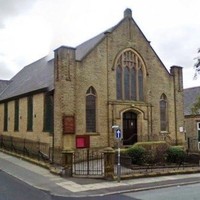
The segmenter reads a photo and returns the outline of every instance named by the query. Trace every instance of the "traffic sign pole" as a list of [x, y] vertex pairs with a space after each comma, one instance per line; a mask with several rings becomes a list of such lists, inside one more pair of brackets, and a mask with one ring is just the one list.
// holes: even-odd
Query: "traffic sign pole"
[[120, 156], [120, 143], [122, 136], [121, 130], [120, 129], [118, 125], [115, 125], [111, 127], [114, 129], [115, 138], [117, 139], [118, 147], [118, 154], [117, 158], [118, 156], [117, 171], [117, 181], [120, 182], [121, 176], [121, 171]]
[[116, 138], [118, 142], [118, 156], [117, 171], [117, 178], [118, 182], [120, 182], [121, 176], [121, 171], [120, 156], [120, 146], [121, 136], [122, 138], [121, 130], [120, 129], [116, 129]]
[[117, 171], [117, 178], [118, 182], [120, 182], [121, 176], [121, 171], [120, 158], [120, 139], [118, 139], [118, 158]]

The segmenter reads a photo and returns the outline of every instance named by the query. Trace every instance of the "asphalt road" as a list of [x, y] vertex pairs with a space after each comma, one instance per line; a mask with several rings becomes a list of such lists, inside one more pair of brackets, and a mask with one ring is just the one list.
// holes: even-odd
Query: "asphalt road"
[[64, 197], [52, 196], [48, 193], [35, 188], [14, 177], [9, 175], [1, 170], [0, 171], [0, 200], [79, 200], [128, 200], [133, 200], [134, 198], [126, 196], [120, 195], [103, 196], [95, 197]]
[[40, 200], [50, 200], [52, 199], [49, 194], [42, 191], [36, 189], [17, 179], [11, 176], [0, 170], [0, 200]]
[[171, 199], [176, 200], [200, 200], [200, 183], [181, 186], [176, 186], [167, 188], [159, 189], [149, 190], [138, 192], [131, 192], [112, 195], [104, 196], [102, 195], [94, 197], [67, 197], [51, 196], [49, 193], [35, 188], [12, 176], [11, 176], [0, 170], [0, 200], [79, 200], [77, 199], [84, 200], [167, 200]]
[[129, 197], [134, 199], [145, 200], [185, 200], [199, 200], [200, 198], [200, 184], [190, 184], [192, 185], [179, 186], [167, 188], [152, 190], [144, 191], [140, 192], [128, 193], [124, 195], [127, 197]]

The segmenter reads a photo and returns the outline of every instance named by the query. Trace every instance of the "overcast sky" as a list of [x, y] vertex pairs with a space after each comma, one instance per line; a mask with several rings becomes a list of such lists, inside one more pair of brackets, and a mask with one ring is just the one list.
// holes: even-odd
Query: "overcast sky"
[[27, 65], [50, 53], [52, 54], [53, 50], [62, 45], [74, 47], [92, 37], [117, 24], [123, 17], [123, 13], [126, 8], [131, 8], [133, 17], [136, 22], [141, 29], [168, 70], [173, 65], [183, 66], [184, 76], [184, 88], [196, 86], [200, 86], [200, 76], [197, 80], [193, 80], [194, 70], [193, 66], [195, 62], [194, 58], [197, 56], [197, 50], [200, 46], [200, 0], [118, 0], [26, 0], [0, 0], [0, 79], [10, 79], [20, 70]]

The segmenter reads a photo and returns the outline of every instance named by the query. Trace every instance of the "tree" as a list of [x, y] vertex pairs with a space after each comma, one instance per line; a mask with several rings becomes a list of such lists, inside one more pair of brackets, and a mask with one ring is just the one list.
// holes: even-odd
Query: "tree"
[[[195, 58], [196, 62], [194, 65], [195, 70], [194, 79], [196, 79], [198, 74], [200, 74], [200, 56], [198, 56]], [[200, 47], [198, 50], [198, 54], [200, 54]]]

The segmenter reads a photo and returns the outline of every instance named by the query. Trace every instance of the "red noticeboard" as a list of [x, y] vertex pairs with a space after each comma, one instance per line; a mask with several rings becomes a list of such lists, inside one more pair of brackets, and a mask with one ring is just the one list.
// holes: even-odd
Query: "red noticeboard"
[[90, 146], [90, 139], [89, 135], [79, 135], [77, 136], [76, 137], [76, 148], [89, 148]]

